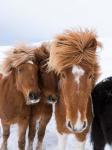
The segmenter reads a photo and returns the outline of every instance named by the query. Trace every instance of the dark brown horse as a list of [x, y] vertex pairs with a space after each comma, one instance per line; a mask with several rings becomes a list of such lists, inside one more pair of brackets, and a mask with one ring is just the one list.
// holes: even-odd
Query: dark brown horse
[[[35, 49], [37, 59], [39, 62], [39, 69], [40, 67], [39, 76], [39, 82], [41, 93], [41, 99], [39, 103], [33, 106], [32, 105], [31, 112], [31, 116], [29, 124], [29, 141], [28, 150], [33, 150], [33, 143], [35, 135], [35, 134], [38, 128], [37, 138], [38, 136], [38, 144], [37, 142], [36, 150], [42, 150], [42, 144], [45, 133], [46, 127], [48, 123], [51, 118], [52, 114], [52, 107], [51, 103], [53, 103], [57, 102], [59, 98], [58, 93], [58, 78], [56, 74], [52, 71], [51, 72], [47, 72], [47, 66], [45, 66], [46, 62], [47, 61], [49, 56], [49, 52], [48, 52], [45, 44], [42, 44], [40, 47]], [[38, 122], [38, 127], [36, 130], [36, 124]]]
[[92, 113], [91, 92], [92, 88], [93, 90], [94, 85], [99, 73], [99, 66], [97, 62], [96, 48], [101, 44], [97, 41], [96, 36], [93, 32], [89, 31], [68, 31], [58, 36], [57, 36], [51, 44], [50, 50], [49, 65], [50, 70], [54, 70], [58, 74], [60, 75], [60, 100], [56, 105], [55, 115], [57, 124], [57, 129], [59, 133], [59, 143], [58, 150], [64, 150], [66, 146], [66, 145], [65, 141], [68, 134], [74, 134], [76, 142], [75, 147], [76, 145], [76, 150], [82, 150], [86, 149], [84, 147], [87, 133], [88, 133], [92, 119]]
[[18, 124], [19, 128], [19, 138], [18, 142], [19, 150], [24, 150], [25, 148], [25, 138], [26, 130], [28, 126], [29, 122], [30, 111], [31, 107], [29, 105], [37, 103], [40, 101], [40, 90], [38, 86], [38, 71], [39, 69], [37, 64], [35, 64], [35, 57], [31, 50], [29, 48], [21, 47], [14, 50], [7, 57], [4, 63], [4, 66], [3, 71], [5, 71], [5, 73], [0, 80], [0, 116], [3, 129], [3, 141], [2, 145], [1, 150], [7, 150], [7, 140], [10, 134], [10, 125], [16, 123]]

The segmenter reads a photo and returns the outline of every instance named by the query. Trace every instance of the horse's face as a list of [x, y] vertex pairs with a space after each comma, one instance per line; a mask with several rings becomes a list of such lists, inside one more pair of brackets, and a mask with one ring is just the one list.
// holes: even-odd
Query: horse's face
[[81, 132], [85, 129], [86, 129], [88, 124], [87, 119], [86, 117], [88, 100], [91, 92], [92, 86], [92, 76], [93, 76], [91, 71], [85, 69], [79, 66], [74, 65], [71, 69], [66, 70], [61, 73], [60, 79], [61, 91], [63, 96], [63, 100], [65, 105], [66, 115], [66, 124], [67, 128], [73, 132]]
[[44, 95], [47, 99], [47, 102], [51, 104], [55, 103], [59, 100], [58, 85], [58, 78], [56, 74], [52, 71], [51, 72], [41, 71], [40, 74], [40, 86], [42, 91]]
[[22, 92], [25, 98], [27, 106], [28, 105], [29, 105], [37, 103], [40, 101], [40, 90], [38, 86], [38, 66], [36, 65], [32, 62], [29, 62], [25, 63], [21, 65], [16, 68], [16, 83], [18, 91]]

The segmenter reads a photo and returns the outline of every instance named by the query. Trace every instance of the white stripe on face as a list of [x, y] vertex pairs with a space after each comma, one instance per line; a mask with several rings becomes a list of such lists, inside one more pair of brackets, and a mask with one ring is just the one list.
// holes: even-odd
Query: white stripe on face
[[79, 86], [80, 81], [80, 77], [84, 75], [85, 72], [81, 67], [74, 65], [72, 69], [72, 74], [74, 75], [74, 79], [77, 83]]
[[[83, 128], [84, 123], [81, 121], [81, 114], [79, 110], [78, 109], [77, 120], [74, 126], [74, 129], [80, 132], [81, 131], [82, 133], [82, 129], [83, 130], [87, 127]], [[86, 120], [85, 121], [86, 123]]]
[[34, 64], [33, 61], [30, 60], [26, 62], [29, 64]]

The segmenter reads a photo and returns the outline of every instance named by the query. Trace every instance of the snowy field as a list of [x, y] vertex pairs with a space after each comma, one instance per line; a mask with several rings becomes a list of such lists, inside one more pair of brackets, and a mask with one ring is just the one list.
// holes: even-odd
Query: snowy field
[[[98, 49], [97, 52], [100, 57], [99, 56], [99, 60], [101, 67], [101, 75], [99, 79], [99, 81], [104, 78], [112, 75], [112, 39], [104, 38], [99, 40], [103, 43], [103, 47], [102, 49]], [[44, 140], [44, 149], [47, 150], [56, 150], [56, 148], [58, 141], [56, 134], [56, 129], [54, 116], [53, 116], [50, 122], [47, 127], [46, 134]], [[14, 125], [11, 128], [11, 133], [10, 137], [8, 141], [8, 150], [17, 150], [17, 142], [18, 138], [17, 127], [18, 126]], [[75, 142], [74, 144], [74, 139], [71, 134], [69, 138], [68, 137], [68, 142], [66, 150], [75, 150], [74, 148]], [[1, 63], [5, 56], [5, 52], [10, 48], [7, 46], [1, 46], [0, 49], [0, 61]], [[87, 138], [86, 150], [92, 150], [92, 149], [89, 142], [89, 138]], [[2, 141], [2, 128], [0, 128], [0, 145]], [[36, 140], [35, 139], [34, 146], [35, 147]], [[107, 150], [111, 150], [108, 148], [104, 149]]]

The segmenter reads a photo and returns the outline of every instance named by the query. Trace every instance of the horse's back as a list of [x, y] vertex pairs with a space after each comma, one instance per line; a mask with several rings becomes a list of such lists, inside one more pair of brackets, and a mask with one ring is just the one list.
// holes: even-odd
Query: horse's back
[[[112, 77], [108, 77], [110, 78], [107, 78], [102, 81], [96, 85], [92, 93], [92, 97], [94, 110], [95, 115], [98, 115], [98, 117], [101, 113], [101, 115], [105, 113], [107, 111], [112, 110]], [[111, 113], [112, 113], [112, 111], [108, 112]]]

